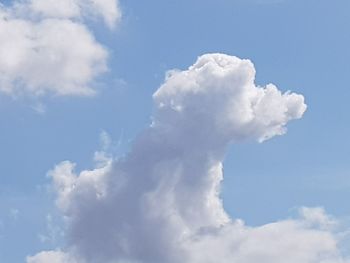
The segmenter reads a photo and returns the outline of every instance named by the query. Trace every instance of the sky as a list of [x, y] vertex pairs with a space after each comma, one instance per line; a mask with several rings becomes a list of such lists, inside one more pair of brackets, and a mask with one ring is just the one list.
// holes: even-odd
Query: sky
[[349, 229], [350, 212], [347, 203], [350, 197], [348, 119], [350, 93], [347, 80], [350, 61], [349, 0], [303, 0], [189, 0], [167, 1], [65, 0], [60, 2], [48, 0], [1, 1], [0, 20], [0, 262], [56, 263], [202, 263], [227, 262], [250, 263], [255, 262], [348, 263], [350, 254]]

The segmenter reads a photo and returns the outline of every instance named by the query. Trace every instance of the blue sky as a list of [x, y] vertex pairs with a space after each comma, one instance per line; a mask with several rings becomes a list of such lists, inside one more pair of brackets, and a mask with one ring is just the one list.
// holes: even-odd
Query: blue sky
[[[224, 162], [225, 178], [221, 195], [224, 201], [224, 207], [231, 217], [243, 219], [248, 225], [257, 226], [292, 216], [299, 206], [313, 207], [322, 205], [329, 214], [347, 222], [350, 212], [346, 201], [350, 198], [349, 159], [350, 142], [347, 138], [350, 131], [348, 119], [350, 92], [348, 88], [348, 75], [350, 56], [349, 1], [343, 0], [329, 1], [324, 0], [240, 1], [217, 0], [139, 1], [119, 1], [123, 16], [116, 28], [111, 30], [98, 20], [89, 20], [84, 23], [109, 53], [107, 72], [96, 77], [92, 85], [98, 92], [94, 97], [66, 96], [51, 94], [37, 96], [32, 94], [10, 95], [0, 91], [0, 164], [1, 169], [0, 202], [0, 262], [23, 262], [27, 255], [32, 255], [42, 250], [54, 249], [63, 245], [65, 239], [59, 235], [54, 241], [40, 241], [39, 234], [48, 235], [47, 214], [53, 215], [54, 224], [61, 226], [62, 222], [55, 207], [54, 194], [47, 189], [51, 181], [46, 173], [63, 160], [70, 160], [77, 164], [77, 170], [92, 169], [94, 152], [100, 148], [100, 133], [105, 130], [115, 143], [110, 152], [119, 157], [129, 150], [133, 139], [150, 124], [153, 105], [152, 95], [164, 81], [165, 72], [173, 68], [184, 70], [194, 63], [198, 56], [207, 53], [218, 52], [249, 59], [253, 62], [257, 71], [256, 84], [263, 86], [271, 82], [283, 91], [291, 90], [304, 95], [308, 109], [302, 119], [288, 124], [288, 133], [263, 143], [243, 142], [232, 146]], [[3, 1], [6, 6], [10, 1]]]

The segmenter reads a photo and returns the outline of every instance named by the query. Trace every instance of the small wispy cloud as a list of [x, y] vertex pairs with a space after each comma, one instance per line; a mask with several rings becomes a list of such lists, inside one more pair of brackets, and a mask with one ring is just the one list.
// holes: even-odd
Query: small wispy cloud
[[59, 240], [63, 238], [64, 234], [64, 232], [58, 223], [56, 222], [55, 221], [51, 214], [48, 214], [46, 217], [46, 231], [47, 232], [38, 234], [38, 236], [39, 240], [43, 243], [49, 243], [52, 245], [56, 245], [56, 244]]
[[20, 211], [18, 209], [14, 208], [12, 208], [9, 213], [12, 220], [16, 221], [16, 219], [17, 221], [20, 215]]

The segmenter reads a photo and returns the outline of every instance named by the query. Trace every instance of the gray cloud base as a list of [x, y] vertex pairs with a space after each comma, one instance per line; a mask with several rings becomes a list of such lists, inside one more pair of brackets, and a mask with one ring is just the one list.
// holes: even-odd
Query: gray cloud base
[[50, 173], [57, 192], [57, 205], [66, 219], [68, 230], [67, 249], [42, 252], [27, 259], [28, 263], [56, 262], [61, 263], [123, 263], [127, 262], [152, 263], [257, 263], [345, 263], [337, 248], [337, 236], [331, 231], [335, 223], [319, 208], [304, 208], [300, 210], [300, 218], [275, 222], [259, 227], [247, 227], [242, 220], [230, 218], [224, 209], [220, 197], [220, 185], [223, 179], [223, 162], [227, 148], [232, 143], [248, 140], [263, 141], [286, 132], [285, 125], [291, 120], [301, 118], [306, 108], [303, 96], [288, 92], [283, 94], [272, 84], [260, 88], [254, 84], [255, 69], [250, 61], [222, 54], [207, 54], [198, 58], [196, 63], [184, 71], [176, 70], [169, 72], [164, 83], [153, 95], [155, 107], [151, 126], [136, 139], [130, 153], [120, 159], [102, 158], [103, 162], [98, 162], [95, 169], [83, 171], [78, 174], [74, 173], [74, 164], [68, 161], [58, 164]]

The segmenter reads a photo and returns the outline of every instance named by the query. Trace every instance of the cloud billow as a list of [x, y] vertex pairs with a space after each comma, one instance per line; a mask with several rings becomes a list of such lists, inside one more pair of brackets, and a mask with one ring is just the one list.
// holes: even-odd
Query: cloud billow
[[98, 162], [95, 169], [76, 173], [72, 162], [66, 161], [59, 164], [50, 172], [57, 194], [57, 204], [67, 222], [67, 248], [54, 251], [45, 251], [26, 259], [28, 263], [56, 262], [61, 263], [216, 263], [296, 263], [344, 263], [349, 262], [340, 256], [337, 246], [337, 236], [331, 231], [335, 223], [321, 208], [301, 208], [299, 218], [275, 222], [258, 227], [247, 227], [242, 220], [230, 218], [224, 209], [220, 195], [220, 185], [223, 179], [223, 160], [230, 144], [250, 140], [261, 142], [286, 132], [286, 124], [291, 120], [301, 118], [306, 109], [303, 96], [289, 92], [281, 93], [272, 83], [263, 88], [255, 85], [255, 70], [252, 62], [223, 54], [207, 54], [198, 58], [196, 63], [184, 71], [174, 70], [168, 73], [164, 83], [153, 95], [154, 109], [151, 125], [136, 139], [130, 152], [125, 156], [116, 160], [105, 158], [103, 162]]

